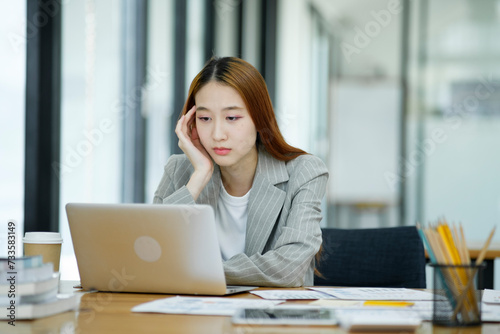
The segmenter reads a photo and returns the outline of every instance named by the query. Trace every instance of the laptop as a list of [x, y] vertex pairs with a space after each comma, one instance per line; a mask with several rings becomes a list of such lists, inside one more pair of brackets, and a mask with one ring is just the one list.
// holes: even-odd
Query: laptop
[[241, 286], [226, 286], [221, 254], [218, 242], [213, 209], [207, 205], [160, 205], [138, 204], [97, 204], [67, 203], [66, 211], [81, 281], [81, 287], [86, 290], [151, 293], [208, 295], [225, 295], [252, 290], [257, 287]]

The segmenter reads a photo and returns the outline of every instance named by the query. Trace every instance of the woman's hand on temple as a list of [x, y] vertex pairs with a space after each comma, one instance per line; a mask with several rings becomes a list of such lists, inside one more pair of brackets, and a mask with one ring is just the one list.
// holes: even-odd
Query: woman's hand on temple
[[196, 200], [199, 195], [210, 179], [214, 169], [213, 163], [208, 153], [203, 146], [199, 138], [195, 124], [196, 106], [193, 106], [188, 112], [179, 119], [176, 127], [175, 132], [179, 139], [178, 144], [181, 149], [187, 156], [194, 168], [194, 172], [190, 180], [186, 186], [195, 200]]

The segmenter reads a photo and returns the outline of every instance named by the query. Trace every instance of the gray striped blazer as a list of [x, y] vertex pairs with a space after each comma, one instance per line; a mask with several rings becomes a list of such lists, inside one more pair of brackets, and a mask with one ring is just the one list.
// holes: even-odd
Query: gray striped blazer
[[[224, 268], [227, 284], [286, 287], [313, 286], [314, 256], [320, 247], [322, 241], [320, 223], [322, 218], [320, 205], [325, 192], [328, 176], [327, 168], [320, 159], [312, 155], [302, 155], [289, 162], [280, 161], [274, 158], [263, 149], [259, 150], [257, 167], [249, 200], [245, 248], [244, 253], [236, 255], [224, 262]], [[173, 204], [195, 204], [193, 198], [185, 186], [194, 170], [186, 155], [172, 155], [165, 166], [165, 171], [154, 197], [154, 203]], [[208, 204], [216, 209], [220, 188], [220, 169], [216, 164], [213, 176], [196, 201], [196, 204]]]

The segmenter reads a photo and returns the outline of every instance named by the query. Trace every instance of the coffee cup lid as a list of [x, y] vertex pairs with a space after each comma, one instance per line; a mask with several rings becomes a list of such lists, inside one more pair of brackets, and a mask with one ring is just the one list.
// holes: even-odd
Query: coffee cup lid
[[61, 234], [57, 232], [26, 232], [24, 237], [23, 240], [24, 243], [39, 244], [58, 244], [63, 242], [63, 239], [61, 238]]

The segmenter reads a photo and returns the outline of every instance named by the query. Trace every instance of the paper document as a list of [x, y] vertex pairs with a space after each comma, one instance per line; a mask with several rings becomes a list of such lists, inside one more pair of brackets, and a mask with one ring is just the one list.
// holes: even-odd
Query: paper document
[[275, 301], [256, 299], [234, 298], [212, 297], [198, 298], [200, 297], [187, 297], [177, 296], [157, 300], [150, 302], [141, 304], [132, 308], [132, 312], [147, 312], [156, 313], [179, 314], [202, 315], [209, 315], [232, 316], [238, 308], [265, 308], [274, 306], [284, 302], [283, 300]]
[[250, 293], [254, 294], [264, 299], [277, 300], [305, 300], [312, 299], [310, 300], [319, 299], [337, 299], [330, 295], [323, 293], [319, 291], [305, 290], [260, 290], [258, 291], [251, 291]]
[[500, 290], [484, 289], [482, 297], [482, 321], [487, 322], [500, 322]]
[[320, 299], [309, 303], [309, 305], [332, 308], [356, 308], [363, 307], [363, 305], [364, 301], [341, 300], [337, 299]]
[[407, 301], [424, 300], [433, 300], [433, 293], [422, 291], [403, 288], [326, 288], [310, 287], [311, 290], [322, 292], [340, 299], [351, 300], [403, 300]]
[[483, 302], [481, 305], [481, 315], [482, 321], [487, 322], [500, 322], [500, 304], [496, 303]]
[[334, 299], [336, 300], [317, 300], [310, 303], [309, 305], [332, 308], [339, 310], [345, 310], [343, 309], [352, 310], [365, 311], [380, 312], [387, 311], [391, 312], [398, 311], [410, 311], [417, 314], [421, 319], [428, 320], [432, 320], [433, 305], [433, 301], [415, 301], [408, 304], [414, 304], [403, 307], [400, 306], [402, 305], [392, 306], [389, 301], [386, 305], [380, 301], [370, 300], [372, 301], [344, 300]]
[[482, 297], [482, 301], [485, 303], [496, 303], [500, 304], [500, 290], [484, 289], [484, 291]]

